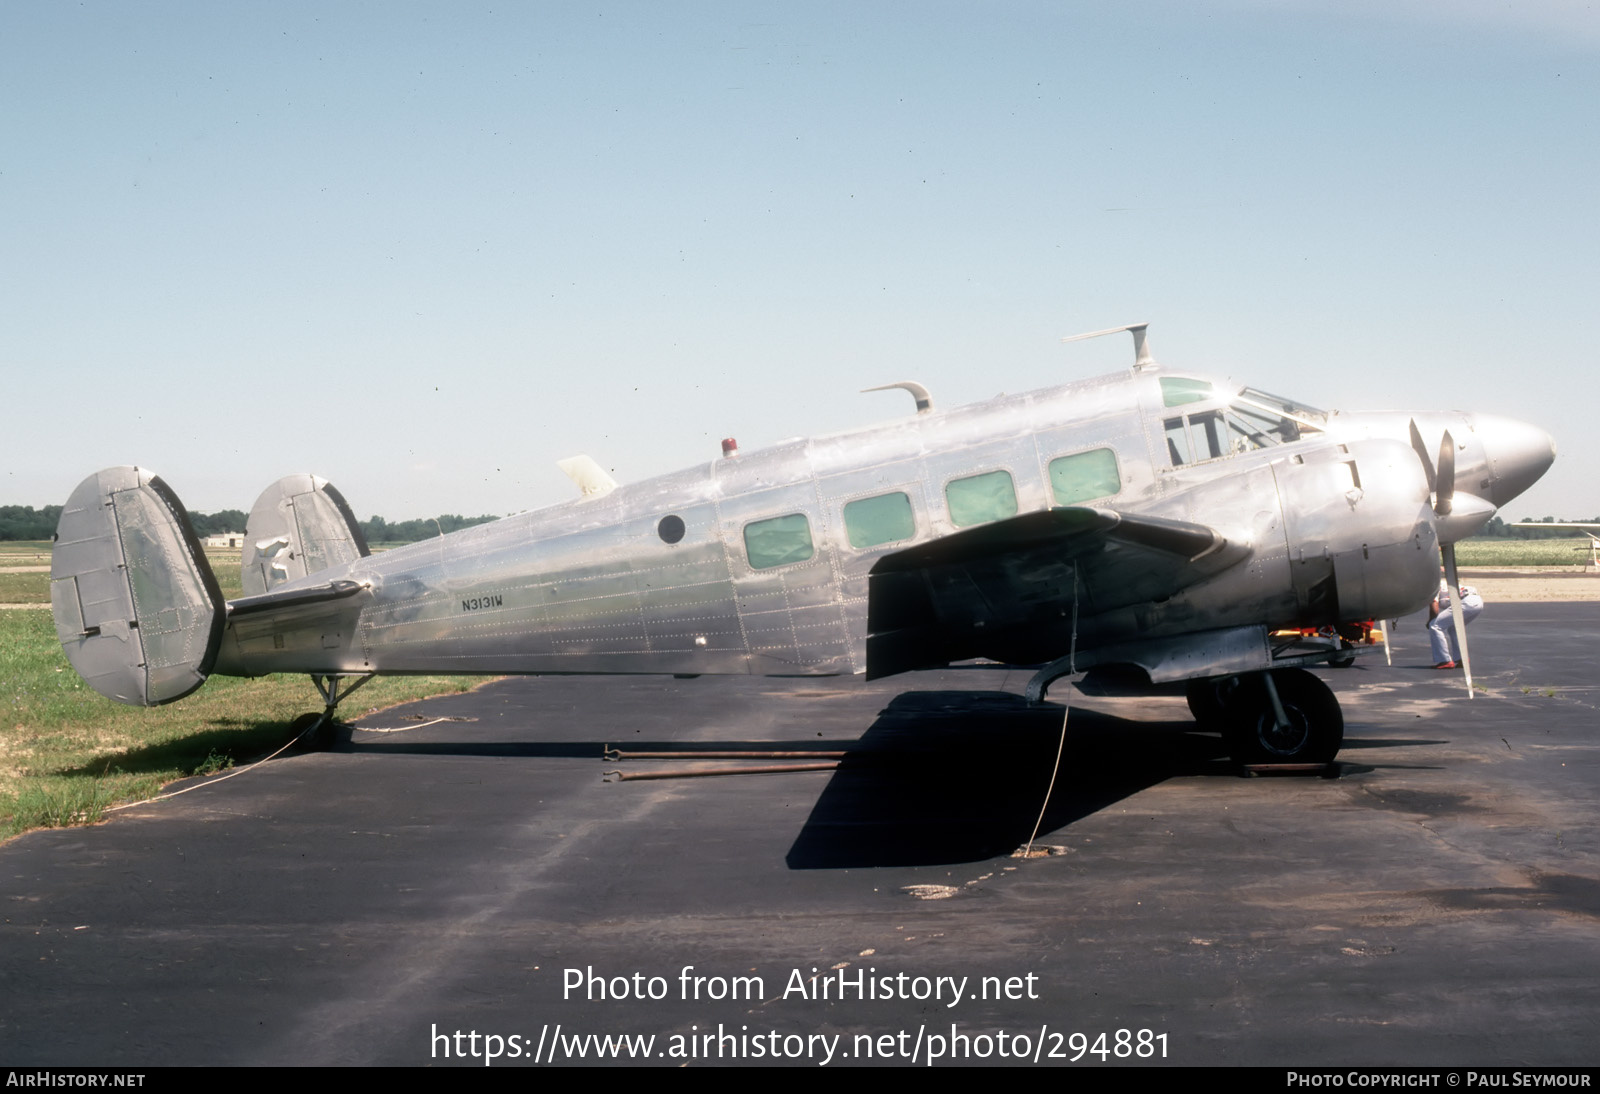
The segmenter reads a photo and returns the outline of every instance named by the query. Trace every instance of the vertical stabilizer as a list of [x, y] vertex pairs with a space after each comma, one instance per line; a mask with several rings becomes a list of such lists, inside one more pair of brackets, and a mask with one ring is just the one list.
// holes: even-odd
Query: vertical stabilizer
[[161, 479], [145, 469], [126, 466], [107, 469], [85, 479], [68, 499], [58, 523], [51, 565], [52, 609], [58, 636], [73, 668], [100, 694], [126, 704], [155, 706], [189, 695], [203, 683], [216, 661], [225, 618], [225, 602], [181, 503]]
[[326, 480], [308, 473], [286, 476], [267, 488], [256, 501], [247, 520], [245, 546], [241, 561], [244, 596], [261, 595], [282, 584], [370, 555], [365, 538], [342, 494]]

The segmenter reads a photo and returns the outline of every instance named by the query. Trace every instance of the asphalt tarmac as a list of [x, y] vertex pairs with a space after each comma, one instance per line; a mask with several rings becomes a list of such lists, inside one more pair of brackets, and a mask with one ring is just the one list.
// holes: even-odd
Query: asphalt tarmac
[[[619, 1062], [960, 1063], [1592, 1065], [1600, 1058], [1600, 756], [1596, 743], [1598, 603], [1492, 604], [1470, 631], [1480, 693], [1469, 702], [1459, 674], [1432, 671], [1419, 619], [1399, 629], [1393, 669], [1378, 650], [1323, 676], [1340, 696], [1348, 724], [1338, 777], [1242, 777], [1176, 698], [1090, 699], [1058, 685], [1051, 706], [1030, 711], [1020, 699], [1026, 673], [982, 666], [887, 679], [524, 678], [365, 717], [324, 751], [292, 754], [169, 801], [131, 808], [99, 827], [33, 833], [0, 848], [0, 1063], [16, 1065], [345, 1064], [531, 1066], [615, 1053]], [[621, 748], [846, 750], [837, 771], [618, 782], [605, 774], [780, 761], [602, 760]], [[1012, 857], [1037, 820], [1056, 753], [1065, 696], [1072, 698], [1064, 757], [1033, 858]]]

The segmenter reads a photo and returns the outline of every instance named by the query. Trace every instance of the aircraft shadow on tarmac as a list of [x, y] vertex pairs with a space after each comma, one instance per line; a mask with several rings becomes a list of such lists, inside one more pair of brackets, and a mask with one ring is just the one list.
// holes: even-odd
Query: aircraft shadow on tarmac
[[[745, 749], [848, 752], [826, 785], [785, 857], [788, 867], [799, 870], [950, 864], [983, 860], [1010, 853], [1028, 842], [1048, 786], [1060, 736], [1063, 707], [1055, 702], [1032, 707], [1020, 696], [998, 690], [909, 691], [896, 696], [857, 739], [629, 741], [629, 749], [670, 751], [692, 766], [696, 752]], [[1200, 731], [1192, 720], [1137, 721], [1076, 705], [1070, 713], [1060, 770], [1039, 830], [1041, 838], [1170, 778], [1186, 776], [1240, 777], [1218, 734]], [[599, 759], [612, 742], [593, 740], [538, 741], [353, 739], [350, 726], [337, 725], [327, 746], [331, 751], [376, 755]], [[1382, 750], [1419, 741], [1347, 737], [1346, 748]], [[1345, 762], [1344, 775], [1373, 769]]]
[[[904, 692], [883, 711], [827, 785], [786, 857], [792, 870], [950, 864], [1005, 856], [1026, 844], [1039, 817], [1061, 736], [1062, 706], [1030, 707], [1022, 697], [1007, 692]], [[1182, 776], [1240, 777], [1219, 735], [1199, 730], [1191, 719], [1147, 723], [1076, 706], [1070, 713], [1060, 768], [1039, 828], [1039, 839], [1167, 779]], [[1347, 737], [1347, 748], [1368, 749], [1415, 746], [1421, 741]], [[1382, 765], [1339, 763], [1342, 775], [1362, 774]]]
[[[1031, 708], [1021, 696], [1003, 692], [926, 691], [901, 693], [881, 712], [826, 786], [786, 857], [791, 869], [947, 864], [983, 860], [1014, 851], [1028, 841], [1048, 787], [1060, 737], [1063, 707], [1055, 703]], [[1070, 713], [1061, 765], [1040, 830], [1042, 836], [1175, 775], [1236, 775], [1219, 737], [1198, 731], [1192, 721], [1136, 722], [1078, 707]]]

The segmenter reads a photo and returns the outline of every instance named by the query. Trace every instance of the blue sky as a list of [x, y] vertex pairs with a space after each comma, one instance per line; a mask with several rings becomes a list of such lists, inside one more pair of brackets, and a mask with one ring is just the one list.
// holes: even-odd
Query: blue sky
[[554, 460], [585, 451], [626, 482], [713, 457], [726, 434], [748, 449], [793, 435], [838, 431], [905, 413], [903, 394], [857, 395], [868, 385], [915, 377], [945, 406], [1125, 368], [1126, 338], [1061, 346], [1059, 336], [1146, 319], [1163, 364], [1226, 375], [1331, 408], [1483, 409], [1535, 422], [1558, 438], [1558, 464], [1506, 517], [1600, 514], [1594, 410], [1600, 18], [1581, 3], [1133, 3], [1109, 4], [100, 4], [0, 5], [0, 374], [10, 411], [0, 447], [0, 504], [59, 504], [86, 473], [116, 463], [157, 469], [192, 509], [247, 508], [264, 485], [292, 470], [327, 475], [363, 517], [521, 511], [574, 496]]

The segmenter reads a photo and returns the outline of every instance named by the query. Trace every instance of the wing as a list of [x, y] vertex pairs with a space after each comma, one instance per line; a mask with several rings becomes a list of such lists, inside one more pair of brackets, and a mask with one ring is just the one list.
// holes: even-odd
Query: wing
[[1249, 556], [1250, 548], [1205, 525], [1093, 507], [1069, 507], [1027, 514], [959, 533], [887, 555], [869, 573], [867, 679], [983, 656], [1028, 662], [1045, 661], [1065, 653], [1074, 611], [1084, 617], [1167, 598]]

